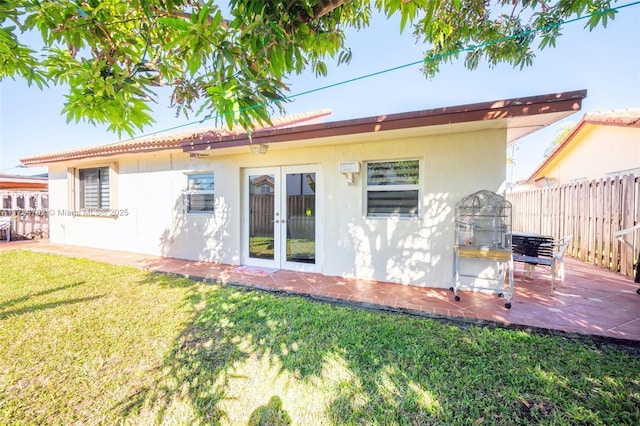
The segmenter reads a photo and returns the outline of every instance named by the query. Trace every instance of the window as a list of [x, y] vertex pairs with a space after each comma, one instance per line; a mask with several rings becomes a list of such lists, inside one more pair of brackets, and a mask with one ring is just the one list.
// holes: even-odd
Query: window
[[188, 182], [186, 196], [187, 208], [187, 212], [191, 213], [206, 212], [214, 212], [214, 173], [207, 173], [205, 174], [196, 174], [188, 175]]
[[259, 187], [260, 189], [260, 194], [265, 195], [271, 194], [273, 192], [273, 188], [271, 186], [267, 185], [263, 185]]
[[18, 195], [16, 198], [16, 207], [19, 209], [25, 209], [25, 196], [23, 195]]
[[408, 217], [417, 217], [419, 202], [419, 160], [404, 160], [398, 161], [371, 162], [367, 164], [366, 201], [366, 212], [368, 217], [387, 217], [391, 216]]
[[98, 168], [80, 169], [78, 172], [79, 185], [80, 189], [79, 202], [80, 209], [110, 209], [110, 190], [109, 167], [100, 167]]

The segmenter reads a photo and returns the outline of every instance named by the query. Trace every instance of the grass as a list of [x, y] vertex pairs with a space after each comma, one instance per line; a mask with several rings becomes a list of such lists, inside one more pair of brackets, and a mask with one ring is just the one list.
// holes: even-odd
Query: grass
[[252, 236], [249, 240], [249, 251], [251, 257], [256, 258], [273, 259], [274, 255], [274, 238], [266, 236]]
[[[298, 259], [315, 259], [315, 252], [316, 248], [315, 241], [306, 239], [295, 238], [287, 238], [287, 258], [294, 261]], [[274, 258], [274, 237], [258, 236], [254, 236], [249, 239], [249, 244], [251, 257], [255, 258], [270, 259]]]
[[640, 423], [640, 358], [628, 348], [516, 331], [478, 327], [462, 328], [436, 321], [391, 314], [383, 314], [271, 294], [209, 284], [88, 261], [24, 252], [0, 252], [0, 424], [227, 424], [272, 425], [441, 424], [452, 425], [483, 424], [634, 425]]

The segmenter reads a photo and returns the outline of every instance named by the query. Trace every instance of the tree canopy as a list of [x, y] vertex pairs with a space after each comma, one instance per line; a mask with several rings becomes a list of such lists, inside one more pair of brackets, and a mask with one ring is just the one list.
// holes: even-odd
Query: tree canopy
[[[519, 67], [531, 65], [537, 49], [553, 46], [560, 35], [562, 22], [580, 16], [589, 16], [585, 26], [591, 29], [615, 17], [609, 0], [270, 0], [229, 0], [228, 4], [212, 0], [0, 0], [0, 78], [21, 78], [42, 88], [51, 84], [68, 86], [63, 112], [69, 121], [85, 121], [109, 125], [110, 130], [131, 134], [154, 122], [151, 105], [157, 100], [159, 86], [170, 87], [170, 100], [177, 113], [220, 117], [230, 127], [240, 125], [249, 128], [256, 122], [267, 122], [274, 109], [282, 112], [288, 89], [285, 77], [311, 69], [318, 75], [327, 75], [327, 61], [347, 64], [352, 56], [344, 31], [369, 27], [373, 11], [400, 16], [401, 31], [411, 27], [417, 41], [425, 45], [424, 74], [433, 76], [442, 64], [464, 56], [464, 65], [473, 70], [482, 60], [491, 65], [506, 63]], [[34, 34], [40, 43], [37, 47], [25, 40]]]

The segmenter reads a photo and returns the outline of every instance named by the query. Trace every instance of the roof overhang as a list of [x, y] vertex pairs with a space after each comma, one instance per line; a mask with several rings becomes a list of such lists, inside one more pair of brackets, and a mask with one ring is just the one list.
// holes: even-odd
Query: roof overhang
[[[167, 152], [171, 151], [182, 152], [182, 143], [186, 141], [200, 140], [204, 137], [211, 138], [218, 138], [231, 135], [241, 134], [246, 135], [246, 130], [241, 128], [232, 129], [210, 127], [196, 130], [186, 130], [165, 134], [154, 134], [114, 143], [85, 147], [20, 159], [25, 166], [44, 165], [71, 161], [75, 163], [93, 161], [97, 158], [101, 158], [159, 152]], [[257, 129], [275, 129], [298, 125], [302, 123], [315, 123], [320, 121], [331, 114], [331, 110], [324, 109], [303, 113], [298, 113], [285, 116], [272, 118], [270, 123], [257, 124]]]
[[197, 140], [185, 141], [181, 144], [184, 152], [195, 154], [226, 154], [252, 144], [275, 144], [288, 142], [287, 146], [312, 144], [317, 145], [337, 143], [352, 143], [361, 140], [371, 140], [377, 134], [386, 138], [393, 137], [393, 132], [399, 132], [398, 137], [405, 136], [413, 131], [423, 134], [441, 134], [489, 129], [506, 129], [508, 142], [512, 142], [580, 110], [587, 93], [585, 89], [576, 91], [471, 104], [411, 112], [370, 117], [280, 129], [254, 131], [251, 135], [246, 133], [219, 137], [202, 137]]
[[506, 130], [507, 142], [512, 142], [543, 127], [547, 126], [579, 110], [586, 95], [586, 90], [575, 91], [471, 104], [323, 123], [316, 122], [331, 112], [327, 110], [296, 114], [275, 119], [272, 127], [256, 129], [252, 132], [220, 130], [185, 131], [166, 135], [159, 135], [110, 144], [83, 148], [21, 159], [22, 164], [29, 166], [69, 162], [87, 162], [93, 159], [158, 152], [184, 152], [194, 156], [225, 155], [237, 152], [247, 152], [247, 146], [258, 144], [269, 144], [274, 148], [285, 147], [352, 143], [385, 139], [401, 138], [413, 135], [433, 135], [496, 129]]
[[47, 190], [48, 184], [48, 178], [46, 177], [4, 175], [0, 175], [0, 190]]

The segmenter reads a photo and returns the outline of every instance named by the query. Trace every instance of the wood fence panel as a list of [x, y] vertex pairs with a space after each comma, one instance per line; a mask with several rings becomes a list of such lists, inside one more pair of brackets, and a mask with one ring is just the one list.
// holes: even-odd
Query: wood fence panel
[[581, 227], [580, 232], [580, 244], [579, 259], [584, 262], [588, 262], [588, 224], [589, 201], [588, 198], [588, 185], [585, 183], [581, 183], [579, 187], [580, 189], [580, 196], [579, 198], [580, 202], [579, 219]]
[[[622, 215], [620, 229], [626, 229], [634, 226], [634, 198], [633, 200], [634, 180], [632, 175], [625, 175], [622, 179], [622, 197], [623, 211], [630, 213]], [[625, 244], [621, 244], [621, 273], [625, 275], [632, 275], [633, 262], [634, 254], [632, 248]], [[626, 235], [625, 238], [631, 237], [630, 235]]]
[[[274, 198], [273, 194], [259, 194], [250, 196], [250, 235], [259, 236], [269, 236], [273, 235], [274, 229]], [[296, 218], [299, 222], [303, 218], [315, 216], [315, 195], [289, 195], [287, 198], [287, 206], [286, 219]], [[314, 219], [307, 219], [310, 221]]]
[[[636, 200], [635, 205], [635, 218], [634, 220], [636, 224], [640, 223], [640, 177], [636, 177], [635, 182], [635, 196]], [[639, 266], [640, 264], [640, 229], [637, 229], [633, 236], [632, 235], [633, 239], [629, 239], [629, 241], [632, 241], [634, 246], [636, 249], [636, 256], [635, 260]]]
[[573, 235], [573, 239], [567, 248], [566, 255], [629, 276], [634, 275], [633, 266], [637, 258], [640, 245], [640, 231], [625, 235], [626, 240], [634, 245], [634, 249], [620, 243], [614, 236], [617, 231], [629, 228], [640, 222], [640, 176], [626, 175], [622, 177], [609, 178], [568, 184], [556, 187], [515, 192], [507, 195], [507, 199], [513, 203], [513, 227], [514, 231], [535, 232], [553, 236], [557, 238], [567, 235]]
[[575, 184], [572, 189], [573, 189], [572, 195], [573, 199], [573, 213], [574, 233], [575, 237], [574, 242], [574, 257], [578, 258], [579, 256], [581, 233], [581, 223], [580, 210], [581, 206], [580, 197], [580, 184]]
[[569, 191], [568, 197], [570, 200], [570, 218], [573, 238], [570, 247], [570, 252], [572, 257], [578, 257], [579, 245], [580, 232], [579, 227], [579, 220], [577, 215], [579, 210], [578, 204], [579, 196], [576, 184], [566, 187]]
[[551, 220], [551, 216], [550, 214], [552, 209], [550, 197], [550, 189], [546, 189], [541, 192], [541, 206], [540, 229], [540, 233], [547, 234], [552, 231], [550, 231], [549, 227]]
[[602, 266], [605, 268], [611, 268], [612, 254], [611, 255], [613, 234], [611, 231], [612, 229], [611, 206], [611, 189], [612, 185], [609, 176], [603, 182], [603, 250], [604, 262]]
[[249, 231], [251, 236], [269, 236], [273, 235], [274, 229], [273, 217], [274, 213], [274, 198], [272, 194], [266, 194], [264, 195], [252, 195], [250, 198], [250, 229]]
[[[612, 213], [612, 228], [613, 232], [620, 229], [619, 227], [620, 209], [620, 202], [621, 198], [619, 189], [620, 187], [620, 178], [616, 176], [613, 182], [612, 193], [612, 205], [611, 209]], [[616, 271], [620, 270], [620, 262], [619, 264], [620, 256], [620, 244], [616, 241], [612, 240], [612, 244], [613, 248], [612, 253], [612, 270]]]
[[308, 216], [315, 215], [315, 195], [287, 195], [287, 217]]
[[573, 239], [571, 240], [566, 252], [568, 256], [576, 257], [577, 253], [577, 243], [578, 239], [575, 216], [575, 209], [576, 195], [573, 186], [569, 185], [565, 185], [563, 188], [565, 192], [564, 196], [566, 201], [565, 206], [565, 221], [567, 221], [567, 225], [565, 228], [565, 232], [569, 235], [573, 235]]
[[555, 215], [555, 224], [557, 222], [556, 235], [566, 235], [565, 228], [565, 222], [563, 217], [564, 209], [564, 200], [563, 193], [562, 189], [558, 187], [559, 188], [555, 188], [555, 191], [557, 199], [557, 209]]
[[587, 184], [586, 190], [588, 191], [586, 203], [587, 207], [585, 220], [587, 221], [587, 232], [586, 257], [587, 262], [595, 264], [595, 258], [594, 254], [595, 250], [595, 201], [595, 182], [593, 181]]
[[602, 179], [594, 183], [595, 197], [594, 207], [595, 211], [595, 218], [594, 216], [595, 224], [595, 233], [594, 264], [600, 266], [604, 265], [603, 252], [603, 207], [604, 209], [603, 195], [604, 187]]

